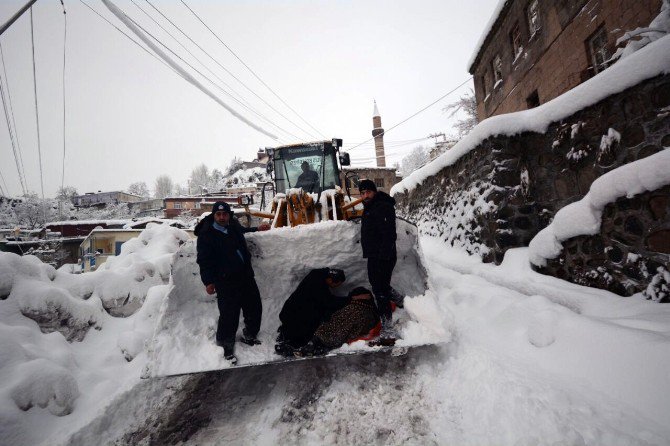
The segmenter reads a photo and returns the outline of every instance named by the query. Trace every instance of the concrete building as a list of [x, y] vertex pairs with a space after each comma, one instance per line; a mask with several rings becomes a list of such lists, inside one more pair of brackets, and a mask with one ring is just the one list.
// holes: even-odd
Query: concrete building
[[627, 31], [646, 26], [659, 13], [662, 0], [573, 0], [569, 1], [519, 0], [507, 0], [491, 20], [492, 26], [485, 31], [480, 43], [469, 65], [469, 72], [474, 75], [475, 94], [477, 102], [477, 114], [480, 121], [491, 116], [532, 108], [549, 101], [583, 82], [609, 66], [610, 59], [615, 52], [617, 39]]
[[87, 194], [72, 197], [72, 202], [75, 206], [80, 207], [100, 206], [103, 207], [109, 204], [130, 203], [142, 201], [143, 197], [121, 191], [103, 192], [98, 191], [97, 193], [85, 193]]

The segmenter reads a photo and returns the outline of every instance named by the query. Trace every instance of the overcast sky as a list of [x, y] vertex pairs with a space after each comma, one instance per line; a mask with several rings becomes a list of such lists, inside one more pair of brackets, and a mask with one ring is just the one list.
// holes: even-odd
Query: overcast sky
[[[223, 1], [184, 0], [243, 61], [301, 117], [294, 114], [249, 72], [197, 19], [180, 0], [148, 0], [247, 86], [242, 86], [159, 15], [145, 0], [111, 0], [121, 9], [219, 86], [214, 86], [180, 61], [176, 60], [222, 100], [252, 122], [281, 137], [276, 141], [248, 126], [85, 7], [84, 1], [137, 41], [137, 37], [98, 0], [66, 0], [67, 32], [65, 84], [65, 126], [63, 122], [63, 62], [64, 18], [59, 0], [39, 0], [33, 8], [38, 101], [44, 193], [52, 197], [61, 183], [64, 141], [65, 145], [64, 183], [82, 192], [126, 189], [131, 182], [144, 181], [152, 188], [156, 176], [166, 174], [184, 185], [192, 169], [201, 163], [224, 170], [234, 156], [252, 160], [259, 148], [316, 139], [342, 138], [347, 148], [371, 138], [373, 102], [376, 98], [385, 129], [407, 118], [470, 77], [465, 66], [498, 0], [324, 1], [307, 0]], [[28, 190], [41, 194], [31, 52], [30, 16], [28, 12], [0, 37], [9, 84], [9, 91], [1, 70], [6, 95], [10, 93]], [[441, 109], [471, 88], [471, 81], [455, 93], [385, 135], [388, 165], [400, 160], [419, 143], [431, 147], [433, 140], [416, 141], [433, 133], [452, 132], [450, 119]], [[0, 172], [10, 195], [20, 195], [22, 191], [4, 115], [0, 110]], [[373, 165], [373, 143], [369, 142], [350, 151], [356, 165]], [[1, 0], [0, 19], [3, 23], [28, 0]], [[206, 65], [206, 69], [144, 14], [133, 1], [162, 25]], [[263, 117], [257, 116], [221, 90], [231, 93]], [[250, 90], [282, 114], [284, 118], [258, 99]]]

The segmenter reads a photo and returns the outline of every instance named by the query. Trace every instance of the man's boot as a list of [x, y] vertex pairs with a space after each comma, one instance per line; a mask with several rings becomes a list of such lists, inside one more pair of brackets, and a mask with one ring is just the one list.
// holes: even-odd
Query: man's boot
[[220, 344], [223, 348], [224, 352], [224, 359], [225, 359], [230, 362], [231, 365], [236, 365], [238, 360], [234, 353], [235, 348], [234, 347], [234, 342], [222, 342], [224, 343]]
[[379, 339], [379, 344], [385, 346], [390, 346], [394, 345], [398, 337], [398, 334], [393, 325], [392, 312], [388, 311], [382, 314], [380, 318], [382, 327]]
[[243, 329], [243, 333], [240, 339], [240, 341], [248, 345], [252, 346], [261, 344], [261, 341], [254, 335], [249, 334], [249, 333], [246, 329]]

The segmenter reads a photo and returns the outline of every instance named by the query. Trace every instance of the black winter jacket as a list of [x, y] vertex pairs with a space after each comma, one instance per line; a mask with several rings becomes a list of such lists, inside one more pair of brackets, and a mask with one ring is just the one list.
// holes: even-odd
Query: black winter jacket
[[[258, 228], [243, 228], [236, 218], [231, 217], [228, 227], [228, 234], [223, 233], [213, 227], [214, 219], [211, 214], [200, 221], [193, 232], [197, 237], [197, 262], [200, 267], [201, 281], [206, 285], [217, 283], [233, 284], [243, 277], [254, 276], [249, 251], [243, 234], [247, 232], [255, 232]], [[242, 257], [237, 253], [238, 249]]]
[[346, 297], [340, 297], [332, 295], [328, 286], [325, 282], [329, 268], [313, 269], [300, 283], [284, 304], [279, 316], [282, 323], [282, 332], [289, 340], [307, 342], [313, 335], [319, 324], [326, 320], [336, 311], [341, 308], [350, 300]]
[[362, 219], [361, 236], [361, 242], [364, 258], [370, 258], [391, 259], [396, 253], [396, 231], [395, 200], [387, 194], [379, 191], [369, 203], [364, 203], [364, 210]]

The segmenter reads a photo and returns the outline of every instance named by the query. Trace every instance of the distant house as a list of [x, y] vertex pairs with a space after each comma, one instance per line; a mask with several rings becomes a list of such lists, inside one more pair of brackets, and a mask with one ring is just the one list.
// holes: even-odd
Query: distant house
[[153, 198], [155, 199], [150, 199], [129, 203], [129, 207], [133, 212], [133, 214], [139, 217], [159, 217], [163, 215], [164, 203], [163, 199], [159, 198]]
[[72, 203], [78, 207], [83, 207], [98, 206], [103, 207], [110, 204], [131, 203], [142, 201], [143, 197], [121, 191], [103, 192], [99, 192], [95, 193], [85, 193], [87, 194], [72, 197]]
[[388, 193], [393, 186], [402, 179], [396, 173], [396, 167], [344, 167], [340, 173], [340, 179], [344, 189], [349, 188], [350, 194], [360, 194], [357, 185], [359, 179], [371, 179], [375, 184], [378, 190]]
[[573, 88], [608, 67], [615, 52], [617, 39], [627, 31], [646, 26], [659, 13], [662, 0], [583, 0], [561, 1], [527, 0], [508, 0], [500, 3], [497, 11], [491, 19], [469, 64], [469, 71], [474, 77], [475, 94], [477, 103], [477, 114], [480, 121], [494, 115], [513, 112], [535, 107], [552, 99]]
[[[127, 229], [102, 229], [98, 228], [93, 230], [81, 243], [79, 247], [79, 254], [81, 259], [83, 259], [83, 271], [91, 271], [96, 269], [102, 264], [106, 262], [109, 257], [113, 257], [119, 255], [121, 251], [121, 246], [127, 241], [138, 236], [144, 230], [139, 228]], [[193, 237], [192, 231], [188, 230], [186, 231]]]

